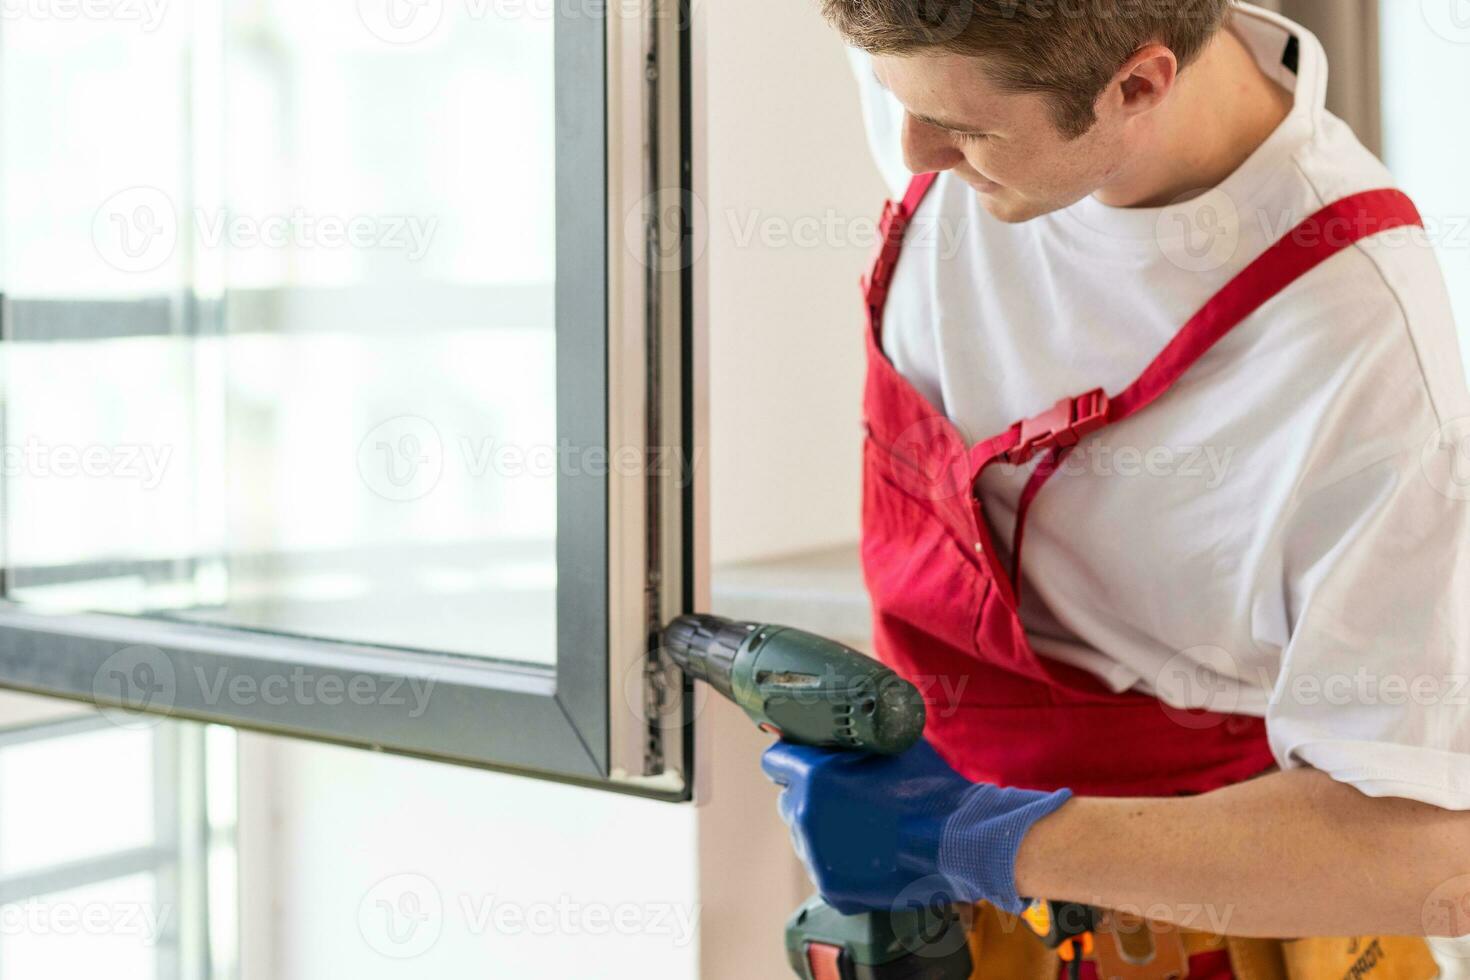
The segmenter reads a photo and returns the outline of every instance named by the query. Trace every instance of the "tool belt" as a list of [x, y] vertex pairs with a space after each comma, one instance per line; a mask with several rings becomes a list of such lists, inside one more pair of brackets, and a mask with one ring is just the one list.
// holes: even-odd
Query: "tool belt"
[[[1025, 920], [1002, 912], [985, 903], [977, 906], [969, 936], [973, 965], [971, 980], [1052, 980], [1081, 971], [1071, 963], [1092, 962], [1099, 980], [1186, 980], [1191, 956], [1226, 953], [1235, 980], [1432, 980], [1440, 975], [1426, 941], [1418, 937], [1376, 936], [1284, 940], [1230, 937], [1062, 903], [1046, 903], [1028, 910]], [[1080, 927], [1076, 916], [1091, 916]]]

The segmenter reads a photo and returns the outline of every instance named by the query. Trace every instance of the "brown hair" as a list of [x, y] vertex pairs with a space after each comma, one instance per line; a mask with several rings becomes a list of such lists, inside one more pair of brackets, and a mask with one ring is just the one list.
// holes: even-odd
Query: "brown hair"
[[1008, 91], [1041, 93], [1050, 96], [1059, 128], [1070, 138], [1085, 134], [1096, 121], [1094, 106], [1110, 79], [1137, 50], [1154, 41], [1171, 48], [1183, 68], [1199, 55], [1224, 22], [1233, 0], [820, 0], [824, 17], [853, 45], [875, 54], [908, 54], [927, 49], [989, 58], [989, 71]]

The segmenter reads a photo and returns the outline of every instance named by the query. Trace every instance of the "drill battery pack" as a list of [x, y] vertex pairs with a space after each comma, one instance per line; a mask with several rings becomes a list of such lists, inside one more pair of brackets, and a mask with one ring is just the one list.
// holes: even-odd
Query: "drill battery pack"
[[968, 938], [969, 925], [959, 908], [939, 905], [847, 916], [840, 914], [815, 895], [798, 909], [788, 922], [786, 934], [787, 957], [796, 975], [804, 980], [968, 980], [973, 970]]

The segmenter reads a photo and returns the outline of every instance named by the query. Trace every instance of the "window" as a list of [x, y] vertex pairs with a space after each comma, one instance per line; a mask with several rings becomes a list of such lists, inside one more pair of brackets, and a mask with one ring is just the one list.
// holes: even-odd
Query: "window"
[[680, 17], [618, 5], [186, 0], [86, 8], [72, 18], [31, 12], [0, 31], [0, 348], [6, 464], [0, 484], [0, 685], [476, 764], [683, 796], [687, 773], [681, 691], [665, 682], [650, 636], [688, 600], [685, 516], [692, 485], [684, 378], [684, 298], [683, 227], [661, 219], [682, 201]]
[[1470, 153], [1470, 131], [1443, 112], [1445, 93], [1462, 93], [1470, 83], [1470, 3], [1465, 0], [1424, 0], [1414, 12], [1403, 9], [1403, 5], [1382, 0], [1385, 148], [1388, 164], [1424, 214], [1428, 231], [1439, 253], [1454, 304], [1464, 350], [1470, 358], [1470, 266], [1470, 186], [1463, 178], [1463, 162]]
[[189, 977], [227, 978], [235, 975], [234, 906], [230, 874], [234, 852], [233, 739], [231, 730], [178, 723], [153, 724], [137, 715], [122, 720], [91, 712], [0, 729], [0, 979], [40, 976], [107, 976], [122, 980], [174, 980]]

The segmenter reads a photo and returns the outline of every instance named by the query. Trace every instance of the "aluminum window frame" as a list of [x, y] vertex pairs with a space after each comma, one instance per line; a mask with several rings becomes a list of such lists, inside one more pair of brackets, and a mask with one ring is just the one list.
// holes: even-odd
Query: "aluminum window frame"
[[[0, 687], [153, 713], [548, 778], [680, 801], [691, 798], [692, 734], [684, 681], [658, 665], [655, 625], [684, 609], [691, 598], [687, 515], [696, 477], [682, 468], [672, 473], [559, 472], [557, 492], [557, 652], [553, 667], [173, 620], [100, 613], [50, 614], [0, 597]], [[692, 460], [687, 348], [688, 263], [652, 268], [626, 244], [630, 220], [662, 233], [658, 205], [670, 196], [682, 207], [688, 202], [689, 141], [676, 131], [655, 140], [656, 130], [688, 123], [687, 5], [679, 0], [651, 0], [635, 17], [610, 4], [602, 16], [561, 4], [555, 25], [556, 191], [556, 406], [558, 440], [581, 446], [679, 447]], [[343, 692], [355, 683], [383, 692], [433, 684], [425, 709], [415, 717], [413, 703], [305, 703], [286, 698], [223, 699], [214, 678], [242, 679], [257, 690], [298, 669]], [[124, 316], [110, 303], [107, 334], [87, 333], [88, 304], [51, 301], [58, 337], [149, 334], [153, 317], [167, 330], [173, 302], [144, 299]], [[13, 339], [18, 301], [0, 296], [0, 344]], [[142, 666], [156, 686], [134, 689], [127, 673]], [[650, 684], [673, 676], [672, 686], [649, 707]], [[668, 370], [649, 370], [650, 349]], [[650, 520], [671, 532], [649, 538]], [[669, 410], [649, 413], [651, 399]]]

